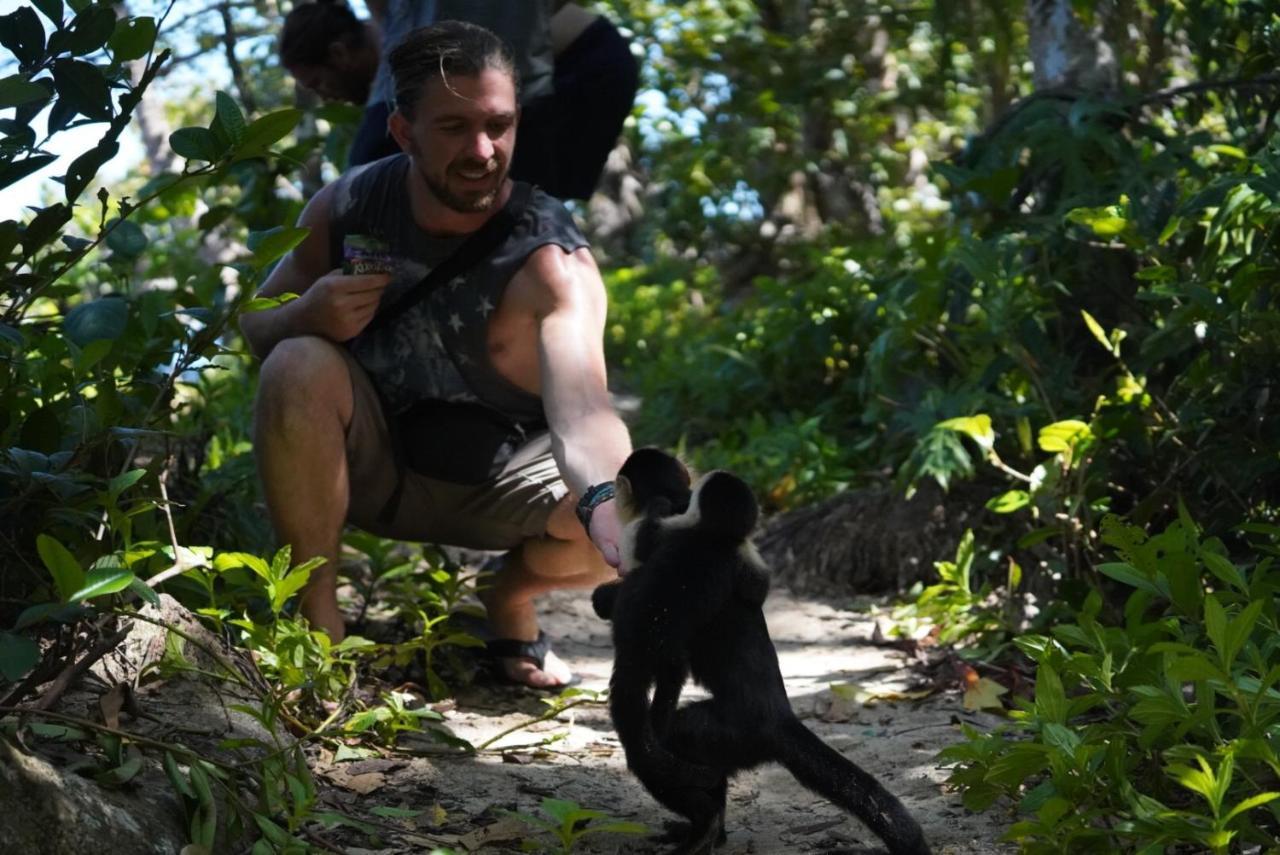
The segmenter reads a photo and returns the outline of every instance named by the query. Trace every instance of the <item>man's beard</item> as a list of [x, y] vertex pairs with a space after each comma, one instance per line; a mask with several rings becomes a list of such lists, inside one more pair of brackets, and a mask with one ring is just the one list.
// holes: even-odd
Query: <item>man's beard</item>
[[505, 162], [497, 160], [491, 174], [496, 176], [492, 188], [481, 195], [461, 195], [448, 188], [448, 175], [453, 165], [446, 169], [443, 180], [438, 180], [428, 173], [420, 158], [414, 158], [419, 161], [418, 166], [419, 173], [430, 192], [446, 207], [459, 213], [482, 213], [490, 210], [494, 205], [505, 182], [507, 167]]

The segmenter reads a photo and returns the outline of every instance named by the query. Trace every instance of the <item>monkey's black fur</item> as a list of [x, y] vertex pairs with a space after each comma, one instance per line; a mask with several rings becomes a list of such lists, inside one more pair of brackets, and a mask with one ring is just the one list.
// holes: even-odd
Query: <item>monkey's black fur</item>
[[[610, 712], [632, 770], [659, 802], [690, 820], [689, 835], [673, 853], [705, 853], [722, 840], [728, 776], [771, 760], [782, 763], [802, 784], [856, 815], [882, 839], [893, 855], [926, 855], [930, 852], [917, 821], [878, 781], [811, 733], [793, 714], [761, 607], [768, 590], [768, 574], [748, 540], [758, 518], [758, 506], [747, 484], [726, 472], [712, 472], [699, 481], [680, 514], [681, 491], [670, 484], [671, 457], [647, 448], [644, 458], [620, 471], [619, 508], [635, 565], [620, 583], [598, 588], [592, 598], [598, 614], [613, 621], [615, 663], [610, 685]], [[676, 709], [681, 688], [689, 673], [710, 692], [712, 698]]]

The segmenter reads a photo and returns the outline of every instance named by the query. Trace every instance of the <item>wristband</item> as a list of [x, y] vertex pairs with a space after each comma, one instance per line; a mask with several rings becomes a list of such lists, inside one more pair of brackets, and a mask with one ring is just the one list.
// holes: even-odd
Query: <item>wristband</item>
[[615, 497], [615, 486], [613, 481], [606, 481], [589, 487], [577, 502], [575, 509], [577, 517], [589, 534], [589, 528], [592, 515], [596, 507]]

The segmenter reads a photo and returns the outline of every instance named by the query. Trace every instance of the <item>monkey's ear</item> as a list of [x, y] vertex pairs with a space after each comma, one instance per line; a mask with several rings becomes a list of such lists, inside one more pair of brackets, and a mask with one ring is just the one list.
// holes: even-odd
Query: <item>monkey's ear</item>
[[638, 515], [638, 509], [635, 508], [634, 493], [630, 479], [623, 475], [618, 475], [615, 479], [615, 500], [617, 504], [619, 519], [625, 523]]

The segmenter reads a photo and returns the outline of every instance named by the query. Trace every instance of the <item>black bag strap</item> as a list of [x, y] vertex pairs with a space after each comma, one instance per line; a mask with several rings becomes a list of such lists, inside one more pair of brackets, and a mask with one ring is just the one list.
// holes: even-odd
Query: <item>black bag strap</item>
[[513, 181], [513, 188], [506, 204], [448, 257], [430, 271], [413, 287], [408, 290], [389, 306], [380, 308], [362, 333], [385, 325], [425, 299], [436, 290], [470, 269], [493, 252], [508, 238], [523, 215], [532, 193], [532, 185]]

